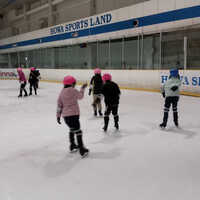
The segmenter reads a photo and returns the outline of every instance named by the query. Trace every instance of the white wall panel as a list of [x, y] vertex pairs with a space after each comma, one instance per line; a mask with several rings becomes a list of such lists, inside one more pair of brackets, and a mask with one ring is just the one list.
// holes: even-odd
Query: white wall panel
[[185, 2], [187, 1], [190, 2], [190, 0], [189, 1], [187, 0], [175, 0], [176, 9], [179, 9], [187, 7], [186, 6]]
[[189, 0], [184, 0], [184, 6], [187, 7], [191, 7], [196, 5], [197, 1], [198, 0], [191, 0], [187, 1]]
[[135, 18], [141, 17], [144, 16], [144, 5], [142, 2], [141, 4], [137, 4], [131, 7], [131, 10], [133, 10]]
[[150, 0], [152, 1], [148, 1], [144, 3], [144, 16], [157, 14], [158, 12], [158, 0]]
[[[176, 5], [175, 2], [175, 0], [159, 0], [158, 5], [158, 7], [159, 13], [169, 11], [174, 10]], [[177, 1], [181, 1], [183, 0], [179, 0]]]
[[200, 4], [200, 0], [193, 0], [194, 7], [195, 6], [199, 6]]

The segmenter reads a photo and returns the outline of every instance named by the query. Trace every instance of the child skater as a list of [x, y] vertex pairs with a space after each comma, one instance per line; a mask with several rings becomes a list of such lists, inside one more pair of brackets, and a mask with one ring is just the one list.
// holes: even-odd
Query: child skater
[[29, 95], [32, 95], [32, 86], [34, 89], [35, 95], [37, 95], [37, 90], [38, 76], [36, 72], [34, 67], [31, 67], [30, 69], [29, 80], [30, 88]]
[[111, 112], [114, 117], [114, 125], [117, 130], [119, 129], [119, 126], [118, 121], [119, 123], [118, 108], [119, 104], [120, 94], [121, 93], [119, 87], [116, 83], [112, 81], [112, 77], [109, 73], [105, 73], [102, 78], [104, 82], [104, 84], [102, 90], [102, 94], [104, 95], [104, 99], [106, 108], [104, 115], [104, 125], [103, 129], [106, 133], [108, 126], [109, 120], [109, 116]]
[[163, 97], [165, 98], [164, 112], [163, 121], [160, 125], [161, 128], [165, 128], [167, 125], [168, 118], [168, 114], [170, 109], [171, 104], [172, 105], [173, 113], [173, 117], [175, 126], [178, 127], [178, 115], [177, 106], [179, 99], [180, 94], [180, 90], [181, 82], [179, 74], [178, 69], [171, 69], [169, 79], [165, 83], [161, 89]]
[[102, 115], [102, 107], [101, 103], [102, 93], [102, 89], [103, 83], [101, 75], [101, 70], [98, 68], [97, 67], [94, 71], [94, 75], [91, 79], [90, 84], [89, 94], [90, 96], [92, 91], [93, 93], [93, 101], [92, 105], [94, 110], [94, 116], [97, 116], [97, 110], [98, 108], [98, 113], [101, 117]]
[[18, 97], [22, 97], [23, 90], [25, 94], [24, 93], [25, 98], [27, 95], [28, 97], [27, 92], [25, 88], [26, 84], [27, 81], [23, 71], [22, 72], [22, 68], [18, 67], [20, 68], [17, 68], [18, 75], [19, 75], [20, 89], [20, 93]]
[[[66, 76], [63, 81], [64, 87], [61, 92], [58, 98], [57, 103], [57, 121], [60, 125], [61, 123], [60, 118], [62, 114], [62, 116], [66, 124], [69, 128], [70, 129], [69, 134], [70, 148], [69, 146], [70, 152], [74, 152], [78, 150], [79, 148], [79, 152], [82, 157], [84, 157], [88, 154], [89, 150], [85, 148], [82, 140], [82, 131], [80, 128], [80, 120], [79, 122], [80, 111], [78, 103], [78, 100], [82, 99], [84, 95], [85, 88], [87, 87], [87, 84], [83, 84], [79, 92], [76, 88], [74, 88], [76, 83], [76, 79], [72, 76]], [[74, 136], [75, 138], [76, 135], [77, 144], [76, 144]]]

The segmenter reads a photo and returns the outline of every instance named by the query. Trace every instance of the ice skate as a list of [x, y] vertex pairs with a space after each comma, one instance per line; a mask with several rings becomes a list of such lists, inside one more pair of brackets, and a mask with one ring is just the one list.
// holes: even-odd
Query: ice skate
[[89, 152], [89, 150], [87, 148], [84, 147], [80, 148], [80, 151], [79, 149], [81, 157], [83, 158], [87, 156]]
[[19, 96], [18, 94], [18, 98], [22, 97], [21, 93]]
[[71, 144], [69, 150], [70, 148], [70, 153], [74, 153], [78, 151], [79, 148], [78, 147], [76, 144]]
[[178, 129], [179, 127], [179, 125], [176, 121], [175, 125]]
[[100, 110], [99, 112], [99, 116], [102, 116], [102, 112]]
[[161, 129], [164, 129], [166, 126], [166, 124], [162, 123], [159, 125]]
[[119, 130], [119, 124], [117, 122], [115, 125], [116, 130]]
[[102, 128], [104, 132], [107, 132], [107, 127], [105, 126]]

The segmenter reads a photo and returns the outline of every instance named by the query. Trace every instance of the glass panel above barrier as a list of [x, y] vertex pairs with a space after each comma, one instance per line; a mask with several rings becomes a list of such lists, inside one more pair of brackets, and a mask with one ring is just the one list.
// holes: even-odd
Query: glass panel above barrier
[[122, 69], [122, 39], [117, 39], [119, 40], [111, 40], [110, 43], [110, 68], [113, 69]]
[[162, 39], [161, 43], [162, 49], [162, 69], [168, 69], [176, 67], [183, 68], [184, 64], [184, 35], [183, 31], [176, 31], [178, 32], [162, 33]]
[[9, 61], [8, 54], [0, 54], [0, 68], [8, 68], [9, 66]]
[[10, 53], [11, 61], [11, 67], [13, 68], [17, 68], [18, 66], [18, 56], [16, 52], [14, 53]]
[[186, 34], [185, 35], [187, 38], [188, 39], [187, 44], [187, 68], [190, 69], [200, 69], [200, 29], [194, 29], [192, 30], [188, 30]]
[[97, 62], [99, 67], [103, 69], [108, 69], [109, 67], [109, 41], [104, 41], [102, 42], [98, 42], [98, 53]]
[[139, 56], [138, 53], [139, 55], [138, 48], [138, 37], [132, 37], [130, 38], [124, 38], [124, 64], [123, 62], [124, 69], [136, 69], [138, 68], [138, 64], [139, 60], [138, 61]]
[[160, 49], [160, 36], [159, 34], [156, 34], [152, 35], [147, 35], [143, 36], [143, 54], [142, 59], [143, 59], [141, 68], [144, 69], [159, 69]]

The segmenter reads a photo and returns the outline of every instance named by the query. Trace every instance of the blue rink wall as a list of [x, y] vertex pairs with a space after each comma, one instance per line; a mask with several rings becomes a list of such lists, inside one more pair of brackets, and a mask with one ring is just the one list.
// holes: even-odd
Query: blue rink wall
[[[167, 70], [102, 70], [102, 74], [106, 72], [112, 74], [112, 79], [119, 84], [122, 89], [127, 89], [140, 90], [154, 92], [160, 92], [161, 85], [168, 79], [169, 71]], [[71, 70], [57, 69], [40, 69], [41, 79], [42, 81], [57, 82], [61, 82], [66, 75], [71, 75], [76, 78], [78, 83], [88, 82], [88, 84], [90, 80], [93, 75], [93, 70], [75, 70], [69, 69]], [[193, 96], [200, 97], [200, 70], [180, 70], [180, 74], [182, 82], [181, 92], [185, 95], [189, 95]], [[17, 79], [18, 75], [16, 69], [0, 69], [0, 79]], [[24, 69], [27, 79], [29, 74], [29, 69]]]

